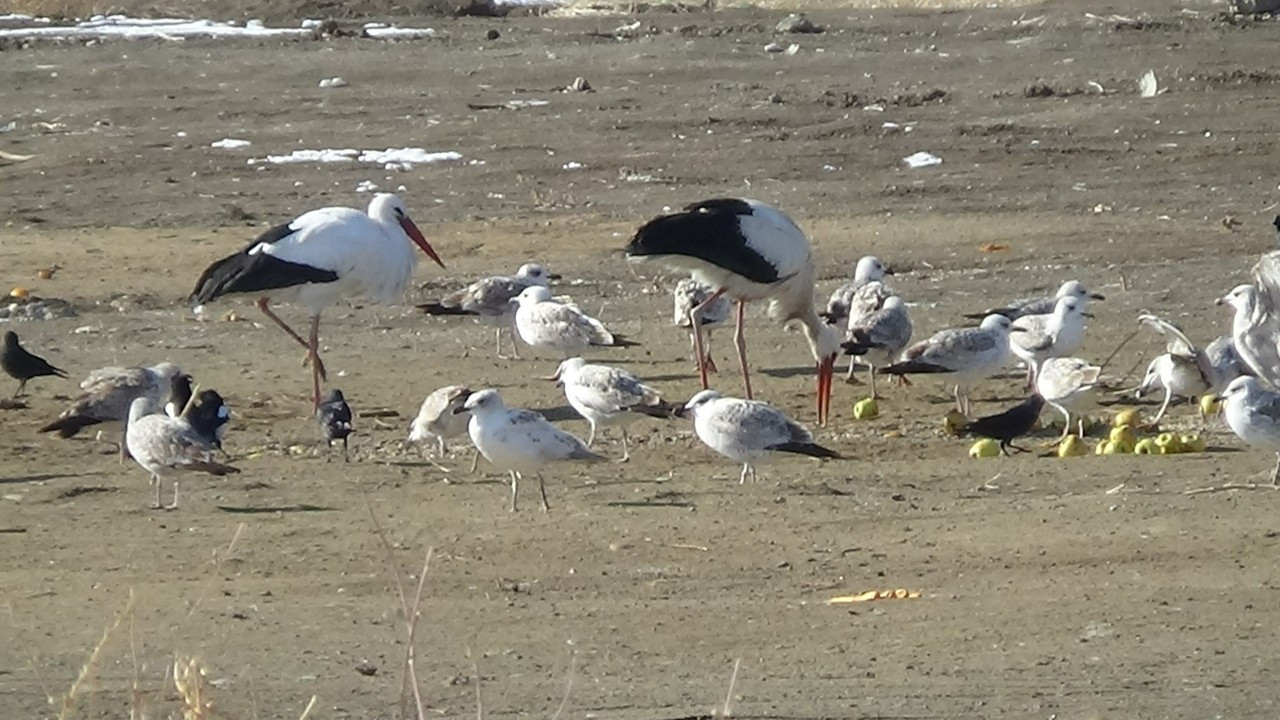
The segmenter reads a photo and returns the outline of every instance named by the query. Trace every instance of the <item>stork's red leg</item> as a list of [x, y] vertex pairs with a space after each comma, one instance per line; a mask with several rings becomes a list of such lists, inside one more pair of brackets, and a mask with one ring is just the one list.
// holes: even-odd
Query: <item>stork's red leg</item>
[[289, 326], [269, 308], [270, 297], [262, 297], [256, 303], [261, 312], [275, 323], [300, 345], [309, 349], [309, 346], [306, 340]]
[[697, 360], [703, 390], [709, 388], [708, 370], [704, 348], [700, 318], [701, 311], [725, 293], [726, 288], [720, 288], [701, 303], [689, 310], [689, 317], [694, 339], [694, 353]]
[[737, 303], [737, 313], [734, 338], [739, 357], [741, 369], [743, 376], [747, 399], [753, 399], [753, 394], [750, 381], [745, 348], [745, 341], [743, 336], [745, 313], [745, 303], [740, 300]]

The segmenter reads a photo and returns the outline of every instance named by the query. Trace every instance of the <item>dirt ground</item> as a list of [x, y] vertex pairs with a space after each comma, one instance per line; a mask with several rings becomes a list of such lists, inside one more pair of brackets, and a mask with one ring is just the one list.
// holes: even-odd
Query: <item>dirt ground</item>
[[[79, 378], [100, 365], [174, 361], [228, 398], [237, 414], [226, 444], [244, 473], [226, 480], [186, 478], [181, 510], [151, 511], [145, 474], [91, 439], [62, 441], [34, 433], [77, 390], [72, 381], [36, 380], [28, 409], [0, 411], [0, 597], [0, 716], [53, 717], [86, 661], [92, 671], [75, 696], [69, 717], [164, 716], [178, 706], [166, 672], [176, 653], [202, 658], [221, 717], [297, 718], [314, 694], [313, 719], [396, 717], [405, 639], [390, 571], [365, 503], [378, 515], [402, 572], [413, 574], [434, 547], [418, 631], [420, 692], [432, 715], [665, 720], [710, 714], [731, 693], [733, 715], [762, 718], [1274, 718], [1280, 710], [1272, 669], [1279, 635], [1276, 496], [1264, 490], [1186, 495], [1185, 490], [1256, 479], [1275, 459], [1211, 425], [1212, 453], [1166, 457], [968, 459], [968, 443], [941, 434], [942, 385], [930, 380], [887, 391], [878, 420], [854, 422], [851, 407], [867, 387], [838, 385], [833, 422], [816, 435], [848, 460], [779, 459], [742, 487], [736, 466], [699, 445], [687, 425], [640, 422], [630, 464], [553, 469], [546, 516], [527, 487], [522, 512], [508, 515], [502, 476], [466, 474], [469, 454], [458, 442], [440, 470], [402, 442], [422, 396], [445, 383], [498, 387], [510, 404], [551, 410], [569, 431], [587, 432], [549, 381], [553, 359], [495, 360], [487, 327], [420, 316], [409, 305], [332, 307], [321, 327], [332, 381], [361, 412], [350, 465], [319, 449], [299, 351], [245, 302], [226, 302], [197, 323], [182, 301], [201, 269], [269, 225], [318, 205], [366, 203], [361, 181], [400, 192], [450, 267], [419, 266], [411, 302], [536, 259], [566, 277], [558, 288], [643, 346], [591, 356], [640, 373], [674, 401], [697, 389], [685, 335], [670, 325], [670, 278], [634, 277], [620, 254], [629, 231], [664, 208], [723, 193], [756, 197], [786, 208], [813, 236], [824, 295], [868, 252], [893, 265], [920, 337], [1001, 300], [1046, 291], [1073, 277], [1104, 293], [1081, 355], [1101, 362], [1151, 308], [1206, 342], [1229, 327], [1229, 312], [1213, 305], [1275, 241], [1276, 24], [1229, 21], [1204, 5], [1145, 1], [953, 12], [833, 11], [811, 15], [826, 33], [776, 36], [780, 12], [736, 11], [585, 18], [431, 20], [447, 37], [399, 44], [368, 40], [5, 44], [0, 65], [0, 150], [37, 157], [0, 167], [0, 283], [75, 303], [80, 317], [14, 325], [25, 341]], [[759, 396], [812, 423], [810, 366], [802, 339], [755, 312], [747, 332]], [[299, 149], [405, 147], [458, 151], [465, 159], [393, 172], [368, 163], [249, 165], [247, 159]], [[1132, 386], [1160, 343], [1141, 334], [1107, 366], [1117, 387]], [[829, 607], [825, 599], [880, 587], [920, 590], [919, 599]], [[976, 410], [994, 412], [1020, 396], [1017, 372], [979, 388]], [[1141, 99], [1136, 80], [1150, 68], [1169, 92]], [[1180, 406], [1165, 426], [1197, 430], [1197, 413]], [[943, 164], [913, 171], [901, 159], [923, 150]], [[728, 331], [713, 341], [722, 367], [732, 369]], [[244, 150], [210, 148], [223, 137], [252, 141]], [[713, 383], [736, 394], [742, 381], [725, 371]], [[800, 45], [795, 55], [764, 52], [772, 41]], [[116, 617], [123, 618], [91, 661], [88, 656]], [[620, 455], [616, 434], [606, 430], [603, 452]], [[580, 75], [592, 92], [560, 92]], [[635, 38], [613, 32], [636, 19]], [[317, 88], [334, 75], [349, 87]]]

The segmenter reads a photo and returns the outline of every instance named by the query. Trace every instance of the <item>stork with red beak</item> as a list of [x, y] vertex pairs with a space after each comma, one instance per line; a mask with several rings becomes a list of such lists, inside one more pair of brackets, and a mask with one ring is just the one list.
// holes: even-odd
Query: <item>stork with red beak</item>
[[[287, 223], [269, 229], [239, 251], [212, 264], [201, 274], [190, 299], [197, 307], [229, 294], [258, 294], [257, 307], [307, 351], [303, 362], [311, 364], [315, 407], [320, 406], [320, 384], [327, 376], [318, 352], [319, 321], [322, 310], [339, 299], [360, 295], [385, 305], [402, 298], [417, 262], [414, 243], [443, 269], [444, 263], [409, 217], [404, 202], [394, 194], [382, 193], [373, 196], [366, 212], [344, 207], [329, 207], [310, 211]], [[308, 310], [311, 318], [309, 338], [305, 339], [276, 315], [269, 306], [272, 301], [298, 305]]]
[[[834, 363], [841, 342], [835, 331], [821, 319], [814, 306], [815, 267], [809, 242], [804, 232], [783, 212], [759, 201], [736, 198], [706, 200], [689, 206], [682, 211], [658, 217], [641, 226], [626, 248], [629, 262], [656, 261], [692, 274], [697, 280], [717, 289], [702, 304], [690, 310], [691, 319], [720, 296], [728, 296], [737, 302], [735, 339], [748, 400], [753, 397], [746, 358], [743, 328], [745, 302], [770, 299], [770, 314], [780, 322], [800, 321], [817, 366], [816, 404], [819, 423], [825, 425], [829, 413]], [[699, 322], [691, 320], [703, 389], [709, 387]]]

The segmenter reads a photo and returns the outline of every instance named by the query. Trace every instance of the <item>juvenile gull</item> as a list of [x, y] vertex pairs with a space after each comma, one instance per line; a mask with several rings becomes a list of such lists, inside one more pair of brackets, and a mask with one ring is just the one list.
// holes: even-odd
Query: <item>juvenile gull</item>
[[525, 263], [511, 276], [494, 276], [477, 280], [462, 290], [446, 295], [436, 302], [417, 305], [418, 309], [430, 315], [460, 315], [473, 316], [480, 322], [495, 328], [496, 355], [501, 359], [502, 330], [507, 330], [512, 336], [512, 353], [514, 358], [519, 358], [513, 323], [515, 307], [511, 303], [524, 289], [534, 286], [548, 287], [550, 281], [561, 279], [559, 275], [551, 274], [541, 264]]
[[19, 381], [18, 387], [12, 397], [16, 398], [21, 396], [28, 381], [37, 377], [54, 376], [62, 378], [68, 377], [66, 372], [52, 365], [47, 361], [23, 348], [16, 333], [12, 331], [6, 331], [4, 335], [4, 345], [0, 353], [0, 368], [11, 377]]
[[[711, 287], [692, 278], [684, 278], [678, 282], [673, 292], [674, 306], [673, 322], [678, 327], [689, 329], [691, 346], [697, 353], [697, 340], [692, 318], [695, 314], [695, 309], [702, 307], [696, 313], [698, 325], [705, 334], [703, 361], [708, 372], [718, 372], [710, 350], [711, 331], [726, 322], [730, 314], [731, 304], [727, 297], [719, 296], [706, 303], [715, 292]], [[695, 367], [701, 366], [695, 357]]]
[[941, 330], [929, 338], [911, 345], [904, 351], [900, 360], [880, 370], [884, 374], [898, 375], [936, 373], [949, 374], [953, 382], [957, 410], [968, 416], [970, 405], [969, 391], [976, 382], [991, 376], [1005, 364], [1010, 353], [1010, 334], [1024, 332], [1021, 328], [1013, 328], [1011, 319], [995, 313], [986, 317], [978, 327]]
[[1068, 355], [1076, 350], [1083, 341], [1087, 313], [1083, 311], [1082, 301], [1068, 295], [1057, 300], [1050, 314], [1025, 314], [1013, 321], [1012, 328], [1020, 328], [1023, 332], [1010, 336], [1011, 351], [1027, 364], [1028, 370], [1027, 379], [1029, 388], [1033, 383], [1041, 363], [1048, 358]]
[[131, 457], [151, 475], [156, 491], [154, 509], [176, 509], [178, 505], [178, 480], [173, 480], [173, 499], [170, 505], [161, 505], [161, 478], [182, 471], [199, 471], [219, 476], [240, 472], [237, 468], [214, 461], [215, 447], [193, 429], [186, 419], [161, 413], [151, 413], [152, 401], [146, 397], [137, 397], [130, 403], [125, 439]]
[[443, 458], [446, 451], [446, 440], [459, 436], [466, 432], [471, 413], [461, 410], [471, 391], [468, 387], [461, 385], [449, 385], [435, 390], [425, 398], [416, 417], [412, 422], [408, 439], [411, 443], [420, 443], [433, 438], [437, 443], [439, 456]]
[[599, 425], [617, 425], [620, 429], [623, 450], [622, 463], [630, 459], [626, 426], [641, 416], [664, 418], [672, 417], [675, 408], [663, 403], [657, 391], [646, 385], [636, 376], [619, 368], [598, 364], [588, 364], [583, 358], [575, 357], [562, 362], [553, 377], [563, 387], [566, 398], [572, 407], [590, 423], [590, 433], [586, 443], [588, 447], [592, 446]]
[[469, 435], [476, 448], [495, 467], [509, 472], [511, 481], [511, 512], [517, 512], [517, 484], [524, 474], [533, 472], [537, 476], [543, 512], [549, 510], [542, 470], [548, 463], [564, 461], [606, 462], [608, 459], [589, 450], [581, 440], [555, 427], [540, 414], [529, 410], [507, 408], [496, 390], [486, 389], [470, 394], [461, 411], [469, 411], [472, 416], [468, 426]]
[[980, 418], [959, 428], [961, 434], [977, 435], [983, 437], [999, 440], [1001, 453], [1008, 455], [1008, 447], [1026, 453], [1026, 449], [1014, 445], [1012, 441], [1030, 433], [1037, 420], [1045, 402], [1043, 398], [1037, 394], [1032, 394], [1019, 404], [1002, 412]]
[[1232, 381], [1223, 393], [1223, 414], [1230, 428], [1247, 445], [1269, 449], [1277, 453], [1277, 464], [1271, 475], [1270, 485], [1275, 488], [1280, 477], [1280, 395], [1264, 388], [1256, 377], [1243, 376]]
[[1088, 299], [1105, 300], [1104, 295], [1090, 292], [1080, 281], [1072, 280], [1064, 283], [1053, 296], [1017, 300], [1004, 307], [993, 308], [980, 313], [965, 314], [965, 317], [971, 319], [982, 319], [992, 314], [1003, 315], [1012, 319], [1016, 319], [1025, 315], [1040, 315], [1052, 313], [1058, 300], [1067, 297], [1073, 297], [1080, 301], [1080, 311], [1086, 310]]
[[[843, 344], [844, 351], [852, 356], [880, 355], [878, 364], [875, 358], [866, 361], [869, 371], [872, 396], [878, 397], [875, 380], [877, 364], [888, 365], [907, 347], [913, 334], [913, 328], [906, 305], [900, 297], [893, 295], [886, 299], [880, 309], [859, 319], [851, 314], [848, 332], [849, 340]], [[853, 361], [851, 360], [848, 378], [853, 376]], [[900, 380], [906, 382], [905, 375], [899, 375]]]
[[702, 442], [715, 451], [743, 465], [739, 483], [745, 483], [749, 474], [753, 481], [756, 477], [755, 465], [775, 452], [795, 453], [820, 458], [835, 458], [840, 456], [835, 452], [813, 442], [812, 433], [769, 404], [759, 401], [725, 397], [713, 390], [703, 390], [693, 396], [677, 414], [693, 416], [696, 434]]
[[540, 286], [532, 286], [522, 291], [513, 302], [518, 304], [515, 314], [515, 324], [521, 339], [530, 346], [556, 351], [568, 356], [591, 347], [629, 347], [637, 344], [607, 330], [600, 321], [588, 315], [575, 305], [553, 301], [550, 289]]
[[342, 440], [344, 461], [349, 461], [348, 437], [353, 431], [353, 413], [340, 389], [331, 389], [322, 399], [316, 411], [316, 416], [323, 436], [329, 448], [333, 446], [334, 440]]
[[[884, 303], [892, 294], [882, 282], [877, 280], [869, 282], [856, 290], [849, 299], [847, 310], [845, 339], [850, 341], [849, 328], [856, 326], [864, 320], [881, 309]], [[850, 361], [846, 377], [846, 382], [855, 382], [853, 375], [855, 368], [859, 363], [859, 359], [855, 353], [849, 353], [846, 349], [846, 354], [851, 354]]]
[[[1064, 438], [1072, 432], [1072, 407], [1091, 392], [1099, 381], [1101, 367], [1094, 365], [1080, 358], [1049, 358], [1042, 364], [1035, 381], [1037, 393], [1048, 403], [1064, 415]], [[1079, 437], [1084, 438], [1083, 419], [1078, 419]]]
[[[41, 427], [37, 432], [56, 432], [60, 438], [70, 438], [86, 427], [101, 423], [126, 421], [134, 398], [143, 397], [149, 401], [149, 407], [159, 407], [169, 391], [171, 378], [181, 373], [181, 368], [171, 363], [165, 362], [149, 367], [105, 367], [93, 371], [79, 384], [83, 392], [53, 421]], [[127, 451], [123, 430], [119, 447], [122, 462]]]
[[1244, 373], [1229, 336], [1220, 337], [1203, 350], [1196, 347], [1179, 327], [1150, 313], [1139, 314], [1140, 323], [1159, 332], [1166, 339], [1166, 352], [1154, 358], [1148, 366], [1143, 380], [1135, 393], [1140, 397], [1159, 388], [1164, 390], [1164, 400], [1154, 422], [1158, 422], [1164, 416], [1174, 396], [1193, 399], [1206, 392], [1220, 393], [1230, 382]]
[[864, 256], [857, 262], [852, 279], [842, 285], [832, 292], [823, 315], [827, 322], [833, 325], [839, 325], [846, 322], [850, 315], [850, 305], [856, 292], [869, 283], [881, 281], [886, 275], [892, 274], [877, 257], [870, 256]]

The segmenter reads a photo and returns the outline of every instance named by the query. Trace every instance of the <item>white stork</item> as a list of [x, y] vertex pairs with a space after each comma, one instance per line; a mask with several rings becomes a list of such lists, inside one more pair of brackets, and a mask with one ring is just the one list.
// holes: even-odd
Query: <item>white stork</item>
[[[329, 207], [310, 211], [287, 223], [269, 229], [237, 253], [213, 263], [200, 276], [190, 300], [199, 306], [229, 294], [258, 293], [257, 307], [307, 350], [303, 365], [311, 362], [315, 408], [320, 407], [320, 384], [327, 374], [318, 353], [319, 317], [324, 308], [341, 298], [360, 295], [381, 303], [392, 303], [403, 295], [417, 261], [410, 240], [443, 268], [444, 263], [409, 217], [402, 199], [393, 194], [381, 193], [372, 198], [367, 213], [344, 207]], [[272, 300], [306, 307], [311, 317], [309, 340], [305, 340], [270, 309]]]
[[803, 231], [783, 212], [759, 201], [736, 198], [706, 200], [686, 207], [683, 211], [655, 218], [639, 228], [626, 249], [629, 262], [654, 260], [690, 273], [698, 280], [716, 289], [703, 303], [690, 311], [702, 385], [706, 390], [708, 383], [700, 326], [695, 320], [703, 308], [725, 294], [737, 301], [735, 339], [748, 400], [753, 397], [746, 358], [743, 328], [745, 302], [769, 298], [771, 315], [782, 322], [800, 320], [817, 366], [817, 407], [819, 423], [825, 425], [829, 412], [834, 362], [841, 345], [835, 331], [823, 321], [813, 305], [815, 268], [809, 241]]

